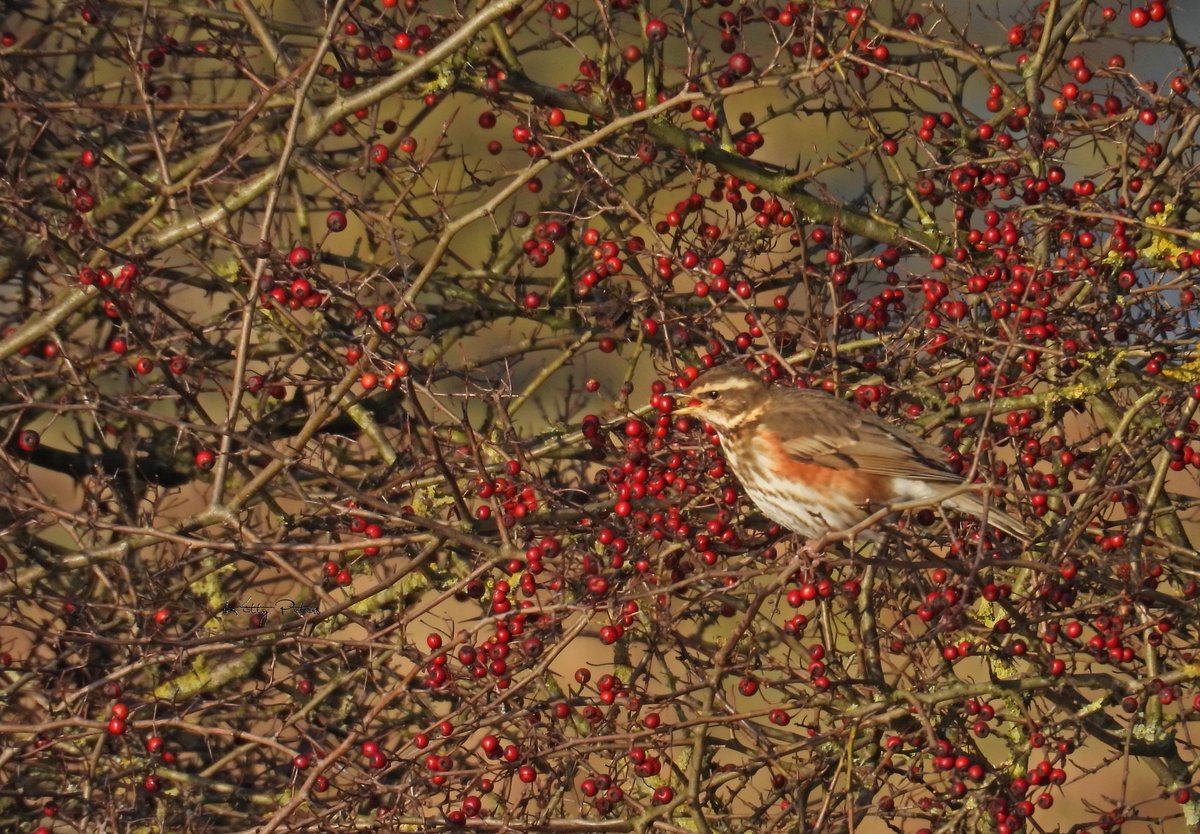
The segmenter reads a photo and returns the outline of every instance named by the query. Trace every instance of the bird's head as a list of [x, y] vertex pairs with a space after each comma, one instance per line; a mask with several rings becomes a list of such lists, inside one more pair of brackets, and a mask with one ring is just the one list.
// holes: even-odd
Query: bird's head
[[759, 418], [763, 413], [768, 390], [766, 384], [756, 375], [735, 364], [715, 368], [699, 376], [683, 394], [689, 401], [682, 407], [674, 409], [674, 413], [694, 416], [708, 423], [719, 432], [732, 430], [745, 423]]

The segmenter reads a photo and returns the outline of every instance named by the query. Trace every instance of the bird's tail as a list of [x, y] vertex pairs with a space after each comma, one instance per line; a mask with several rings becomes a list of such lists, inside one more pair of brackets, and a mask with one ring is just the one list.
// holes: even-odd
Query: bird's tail
[[1017, 538], [1027, 543], [1032, 541], [1034, 537], [1031, 530], [1021, 521], [1007, 514], [993, 505], [985, 505], [977, 495], [969, 493], [958, 494], [944, 503], [949, 506], [982, 519], [989, 525]]

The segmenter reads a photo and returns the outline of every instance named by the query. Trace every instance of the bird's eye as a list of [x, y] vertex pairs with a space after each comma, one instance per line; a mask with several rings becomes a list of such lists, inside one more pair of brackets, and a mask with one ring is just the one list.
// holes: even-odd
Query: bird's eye
[[710, 391], [705, 394], [706, 398], [711, 401], [716, 400], [720, 397], [720, 391]]

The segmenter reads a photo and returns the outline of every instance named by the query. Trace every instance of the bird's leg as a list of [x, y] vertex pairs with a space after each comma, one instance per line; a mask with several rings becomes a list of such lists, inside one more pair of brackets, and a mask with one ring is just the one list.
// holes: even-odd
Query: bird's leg
[[[816, 537], [814, 538], [806, 538], [801, 541], [798, 550], [798, 555], [805, 555], [809, 564], [819, 558], [825, 546], [824, 537]], [[800, 539], [797, 535], [793, 540]]]
[[952, 521], [946, 512], [943, 504], [939, 503], [937, 505], [937, 510], [943, 521], [946, 525], [952, 542], [957, 542], [959, 538], [956, 532]]
[[885, 528], [875, 542], [872, 554], [872, 558], [878, 560], [886, 560], [892, 538], [892, 534], [889, 528]]

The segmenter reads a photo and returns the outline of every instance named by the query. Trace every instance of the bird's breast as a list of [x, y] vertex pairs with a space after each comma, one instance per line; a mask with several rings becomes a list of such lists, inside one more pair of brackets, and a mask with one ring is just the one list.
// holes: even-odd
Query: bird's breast
[[753, 440], [747, 436], [721, 437], [723, 451], [728, 465], [753, 503], [771, 520], [790, 530], [810, 538], [854, 526], [866, 517], [870, 506], [886, 500], [878, 494], [886, 489], [888, 479], [851, 469], [836, 469], [799, 460], [785, 452], [779, 444], [764, 443], [761, 431]]

